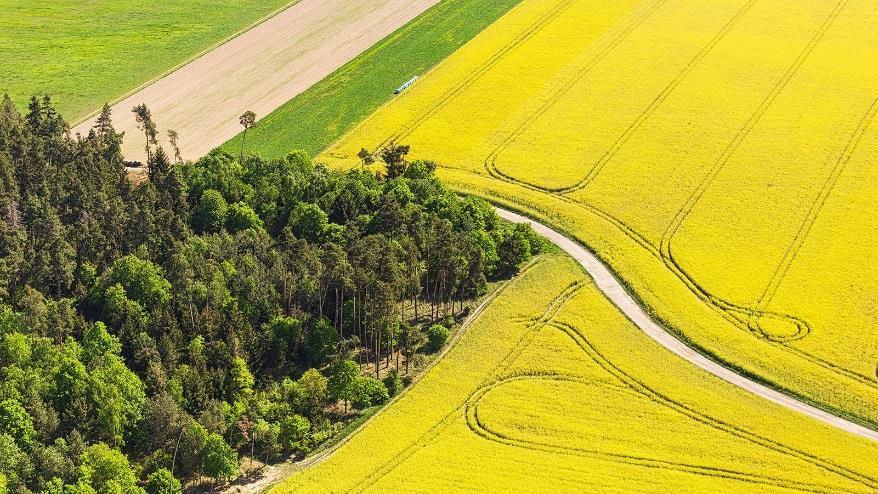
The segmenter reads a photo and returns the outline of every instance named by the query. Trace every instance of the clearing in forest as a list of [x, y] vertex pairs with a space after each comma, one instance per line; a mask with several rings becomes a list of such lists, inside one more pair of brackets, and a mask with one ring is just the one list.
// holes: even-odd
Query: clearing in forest
[[501, 291], [454, 348], [413, 387], [323, 461], [287, 479], [272, 492], [443, 492], [456, 490], [503, 492], [694, 492], [871, 492], [878, 488], [878, 469], [872, 460], [878, 453], [878, 444], [846, 434], [765, 401], [697, 369], [663, 350], [612, 306], [572, 259], [563, 254], [549, 254], [538, 260]]
[[878, 332], [878, 246], [872, 241], [878, 231], [878, 122], [878, 76], [873, 57], [878, 51], [878, 16], [869, 0], [725, 0], [710, 2], [691, 0], [527, 0], [327, 150], [321, 159], [337, 166], [359, 166], [357, 152], [364, 146], [372, 150], [392, 141], [412, 145], [413, 157], [438, 161], [440, 177], [462, 192], [474, 193], [522, 211], [560, 228], [592, 249], [615, 270], [654, 315], [693, 346], [728, 365], [815, 404], [873, 426], [878, 425]]

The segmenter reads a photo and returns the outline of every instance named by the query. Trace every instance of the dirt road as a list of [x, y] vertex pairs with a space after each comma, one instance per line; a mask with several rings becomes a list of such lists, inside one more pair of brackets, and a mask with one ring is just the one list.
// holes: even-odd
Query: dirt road
[[579, 262], [594, 280], [598, 288], [642, 331], [665, 348], [704, 370], [728, 382], [770, 401], [845, 431], [878, 442], [878, 432], [799, 401], [787, 395], [742, 376], [704, 356], [677, 339], [649, 317], [640, 306], [623, 287], [616, 277], [602, 262], [580, 245], [548, 227], [523, 216], [497, 207], [497, 212], [502, 218], [515, 223], [530, 223], [537, 233], [551, 241]]
[[[302, 0], [291, 7], [140, 90], [113, 106], [114, 126], [126, 134], [123, 152], [127, 160], [144, 161], [144, 139], [130, 110], [141, 102], [147, 104], [162, 136], [161, 142], [167, 148], [166, 129], [178, 131], [181, 154], [184, 159], [196, 159], [235, 135], [241, 130], [238, 118], [244, 111], [253, 110], [259, 119], [334, 71], [435, 4], [439, 0]], [[95, 122], [94, 117], [76, 126], [72, 131], [85, 135]]]

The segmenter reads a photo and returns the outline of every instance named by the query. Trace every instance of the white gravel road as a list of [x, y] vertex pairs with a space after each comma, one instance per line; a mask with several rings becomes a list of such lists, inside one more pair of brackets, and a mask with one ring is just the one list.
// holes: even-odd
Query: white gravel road
[[500, 217], [514, 223], [530, 223], [536, 232], [556, 245], [579, 262], [594, 280], [598, 288], [642, 331], [665, 348], [700, 368], [726, 381], [772, 402], [842, 430], [878, 442], [878, 432], [842, 418], [810, 405], [738, 374], [706, 357], [679, 340], [650, 318], [626, 290], [612, 272], [593, 254], [580, 245], [554, 230], [531, 219], [510, 211], [496, 208]]

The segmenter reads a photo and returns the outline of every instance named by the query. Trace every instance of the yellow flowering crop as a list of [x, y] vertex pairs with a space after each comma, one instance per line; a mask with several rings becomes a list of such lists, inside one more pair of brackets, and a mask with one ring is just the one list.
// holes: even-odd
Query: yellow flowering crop
[[878, 488], [878, 444], [840, 432], [753, 396], [702, 371], [666, 352], [635, 327], [598, 291], [570, 257], [554, 253], [538, 261], [499, 295], [456, 345], [427, 375], [324, 461], [290, 477], [272, 492], [627, 492], [761, 492], [872, 492]]
[[613, 267], [657, 318], [704, 352], [802, 398], [865, 422], [878, 425], [878, 241], [878, 64], [878, 14], [870, 0], [527, 0], [330, 148], [321, 158], [336, 166], [356, 166], [360, 147], [374, 149], [392, 140], [412, 146], [414, 157], [438, 161], [440, 176], [460, 191], [481, 195], [547, 221], [586, 244]]

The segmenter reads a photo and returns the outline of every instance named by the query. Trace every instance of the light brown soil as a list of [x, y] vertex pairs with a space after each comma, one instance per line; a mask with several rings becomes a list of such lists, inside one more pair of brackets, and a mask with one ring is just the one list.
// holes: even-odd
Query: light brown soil
[[[240, 132], [239, 116], [249, 109], [261, 118], [337, 69], [438, 2], [438, 0], [303, 0], [273, 17], [126, 98], [112, 107], [115, 128], [126, 135], [123, 152], [127, 160], [145, 161], [144, 138], [130, 109], [141, 103], [146, 103], [161, 133], [161, 143], [169, 151], [165, 130], [176, 129], [183, 159], [196, 159]], [[76, 126], [72, 131], [85, 135], [95, 122], [94, 117]]]

